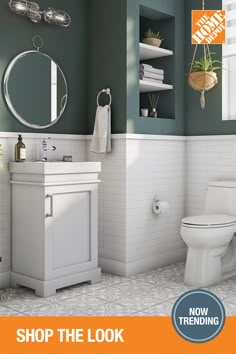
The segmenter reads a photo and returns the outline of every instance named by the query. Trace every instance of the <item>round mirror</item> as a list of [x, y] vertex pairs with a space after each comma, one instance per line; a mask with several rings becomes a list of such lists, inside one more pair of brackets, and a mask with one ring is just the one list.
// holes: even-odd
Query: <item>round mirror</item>
[[37, 50], [32, 50], [20, 54], [12, 60], [6, 71], [4, 79], [4, 91], [5, 99], [10, 110], [15, 117], [23, 124], [29, 127], [38, 129], [47, 128], [55, 124], [61, 117], [66, 107], [68, 95], [67, 85], [65, 77], [61, 69], [54, 60], [47, 55]]

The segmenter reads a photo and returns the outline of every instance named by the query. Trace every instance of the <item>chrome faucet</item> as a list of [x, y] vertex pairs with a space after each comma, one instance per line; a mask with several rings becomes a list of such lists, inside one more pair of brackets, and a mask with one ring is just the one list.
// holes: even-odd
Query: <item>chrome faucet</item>
[[[47, 152], [50, 151], [54, 151], [56, 150], [56, 146], [48, 146], [48, 144], [47, 139], [44, 138], [42, 142], [42, 161], [46, 161], [48, 160], [47, 157]], [[49, 137], [48, 139], [50, 139]]]

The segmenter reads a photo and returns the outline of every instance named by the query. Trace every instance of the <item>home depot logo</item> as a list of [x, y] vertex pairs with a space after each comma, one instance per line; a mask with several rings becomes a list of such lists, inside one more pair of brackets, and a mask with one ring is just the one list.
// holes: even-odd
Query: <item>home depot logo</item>
[[225, 44], [225, 33], [226, 19], [225, 21], [226, 16], [224, 10], [192, 10], [192, 44]]

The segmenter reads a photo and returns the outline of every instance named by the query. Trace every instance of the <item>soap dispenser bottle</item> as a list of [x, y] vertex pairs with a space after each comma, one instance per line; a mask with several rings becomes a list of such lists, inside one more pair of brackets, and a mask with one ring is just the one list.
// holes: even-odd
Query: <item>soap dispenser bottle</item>
[[15, 146], [15, 161], [18, 162], [24, 162], [26, 159], [26, 147], [22, 140], [22, 136], [20, 134], [18, 137], [18, 141], [16, 145]]

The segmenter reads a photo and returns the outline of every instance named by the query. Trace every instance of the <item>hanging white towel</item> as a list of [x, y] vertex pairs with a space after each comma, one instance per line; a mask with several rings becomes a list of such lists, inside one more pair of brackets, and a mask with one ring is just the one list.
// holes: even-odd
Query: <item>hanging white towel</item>
[[92, 140], [90, 148], [90, 151], [97, 153], [102, 153], [111, 152], [111, 107], [108, 105], [104, 106], [98, 106], [97, 108], [95, 122], [94, 131]]

